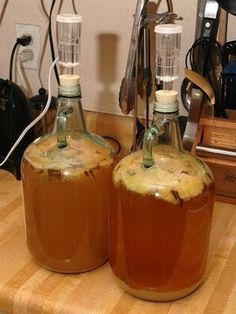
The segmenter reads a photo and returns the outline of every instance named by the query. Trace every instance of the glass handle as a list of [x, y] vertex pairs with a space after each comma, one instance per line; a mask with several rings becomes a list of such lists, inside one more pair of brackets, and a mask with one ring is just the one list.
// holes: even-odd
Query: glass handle
[[73, 110], [72, 108], [64, 108], [60, 111], [59, 112], [57, 118], [57, 145], [59, 149], [61, 149], [67, 147], [68, 145], [66, 134], [66, 130], [67, 124], [68, 116], [70, 116]]
[[158, 136], [160, 135], [160, 129], [155, 125], [153, 126], [152, 126], [148, 129], [146, 131], [144, 135], [143, 148], [143, 164], [145, 168], [149, 168], [153, 166], [154, 165], [153, 152], [153, 147], [154, 139]]

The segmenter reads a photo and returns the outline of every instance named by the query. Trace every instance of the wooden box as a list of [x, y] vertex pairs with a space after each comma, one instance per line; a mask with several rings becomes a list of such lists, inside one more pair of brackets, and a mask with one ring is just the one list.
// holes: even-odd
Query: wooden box
[[236, 119], [223, 119], [210, 116], [206, 114], [202, 114], [200, 118], [192, 148], [192, 152], [205, 161], [211, 169], [215, 178], [216, 190], [218, 198], [231, 203], [236, 203]]

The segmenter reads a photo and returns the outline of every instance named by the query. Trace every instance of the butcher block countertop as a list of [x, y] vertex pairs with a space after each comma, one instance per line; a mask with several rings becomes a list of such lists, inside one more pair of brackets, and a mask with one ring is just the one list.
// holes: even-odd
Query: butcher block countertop
[[[194, 293], [180, 300], [173, 302], [164, 302], [160, 303], [143, 301], [129, 295], [118, 287], [112, 274], [111, 269], [108, 263], [93, 271], [81, 274], [71, 275], [65, 275], [51, 272], [38, 266], [28, 252], [25, 241], [24, 224], [21, 182], [15, 180], [12, 174], [0, 169], [0, 314], [10, 313], [23, 314], [98, 314], [102, 313], [123, 314], [129, 313], [136, 314], [199, 314], [204, 313], [215, 314], [219, 313], [236, 314], [236, 205], [217, 202], [215, 204], [208, 266], [205, 281]], [[111, 116], [91, 114], [86, 116], [88, 126], [90, 130], [99, 134], [111, 136], [115, 133], [122, 146], [122, 154], [127, 152], [131, 144], [126, 140], [131, 138], [132, 127], [129, 119], [122, 119], [122, 129], [120, 125], [120, 119]], [[103, 119], [107, 119], [105, 124]]]
[[143, 301], [129, 295], [117, 286], [108, 263], [93, 271], [76, 275], [64, 275], [51, 272], [38, 266], [28, 252], [25, 241], [21, 182], [15, 180], [13, 175], [0, 169], [0, 313], [35, 314], [51, 313], [72, 314], [112, 313], [116, 314], [131, 313], [140, 313], [145, 314], [158, 313], [181, 313], [197, 314], [204, 313], [236, 313], [236, 205], [215, 202], [215, 206], [208, 268], [205, 281], [199, 289], [190, 295], [178, 301], [162, 303], [149, 302]]

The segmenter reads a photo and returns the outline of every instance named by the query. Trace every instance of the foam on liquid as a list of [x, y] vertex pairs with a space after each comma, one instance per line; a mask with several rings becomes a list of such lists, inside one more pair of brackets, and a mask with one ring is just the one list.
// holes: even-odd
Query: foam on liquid
[[[111, 153], [111, 147], [104, 142], [103, 145], [99, 145], [92, 139], [84, 135], [77, 133], [68, 136], [68, 147], [59, 150], [56, 145], [56, 135], [40, 138], [27, 148], [25, 155], [26, 160], [36, 169], [44, 170], [51, 169], [61, 170], [62, 171], [66, 169], [68, 175], [79, 176], [83, 174], [85, 170], [90, 170], [93, 168], [107, 166], [113, 164], [113, 157]], [[102, 139], [97, 137], [97, 139], [101, 141]]]
[[153, 195], [159, 198], [173, 203], [177, 203], [179, 198], [182, 200], [188, 200], [200, 194], [206, 186], [213, 182], [213, 178], [209, 168], [200, 161], [187, 152], [182, 153], [177, 151], [170, 146], [163, 145], [159, 145], [157, 150], [153, 152], [155, 165], [149, 169], [145, 169], [143, 165], [142, 151], [139, 151], [127, 156], [118, 164], [114, 170], [114, 174], [113, 179], [115, 186], [122, 184], [127, 190], [144, 195]]

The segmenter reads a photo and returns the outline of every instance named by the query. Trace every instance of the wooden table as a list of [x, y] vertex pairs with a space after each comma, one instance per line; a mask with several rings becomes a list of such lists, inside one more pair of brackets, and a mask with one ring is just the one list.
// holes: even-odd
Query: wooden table
[[22, 196], [21, 191], [21, 182], [17, 181], [10, 173], [0, 169], [0, 313], [35, 314], [50, 313], [73, 314], [112, 313], [116, 314], [135, 313], [149, 314], [154, 313], [167, 313], [171, 314], [184, 313], [194, 314], [205, 313], [236, 313], [236, 206], [217, 202], [215, 206], [210, 252], [207, 275], [204, 283], [197, 291], [185, 298], [178, 301], [165, 303], [145, 302], [129, 295], [117, 286], [108, 263], [93, 271], [76, 275], [64, 275], [51, 272], [39, 267], [32, 259], [28, 252], [25, 242]]

